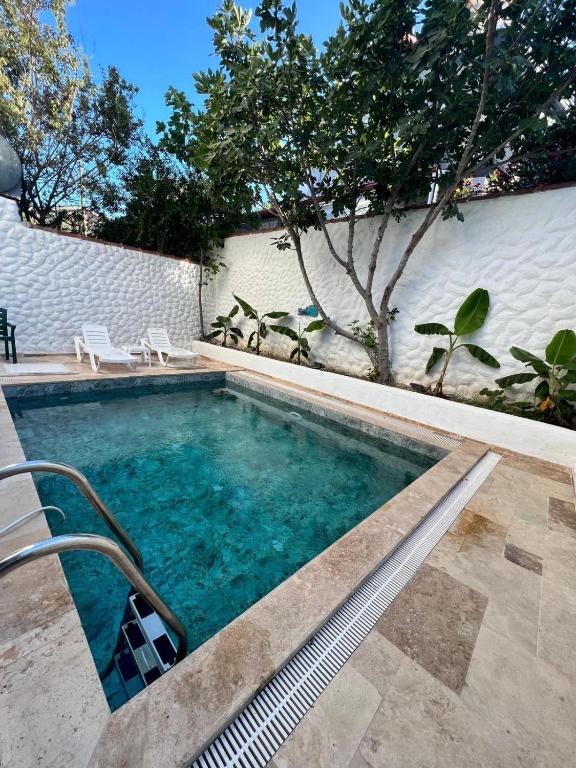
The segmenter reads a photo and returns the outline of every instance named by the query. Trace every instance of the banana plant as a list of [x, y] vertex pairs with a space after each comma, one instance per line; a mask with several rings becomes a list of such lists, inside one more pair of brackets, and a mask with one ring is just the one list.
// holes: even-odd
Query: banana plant
[[534, 407], [547, 417], [557, 417], [560, 421], [571, 423], [575, 417], [576, 389], [569, 388], [576, 383], [576, 333], [568, 328], [557, 332], [546, 347], [544, 360], [516, 346], [510, 347], [510, 352], [514, 358], [524, 363], [526, 368], [530, 368], [534, 371], [513, 374], [496, 379], [496, 383], [504, 389], [539, 379], [534, 391]]
[[302, 358], [309, 359], [310, 345], [306, 334], [321, 330], [326, 326], [324, 320], [315, 320], [302, 329], [300, 320], [298, 324], [298, 331], [287, 326], [279, 325], [274, 325], [270, 326], [272, 331], [286, 336], [296, 342], [296, 346], [292, 350], [290, 354], [290, 360], [296, 359], [297, 364], [300, 365]]
[[417, 333], [428, 335], [440, 335], [448, 337], [448, 347], [434, 347], [426, 366], [426, 373], [430, 372], [440, 361], [444, 360], [442, 369], [433, 391], [434, 395], [442, 395], [444, 379], [450, 362], [457, 349], [464, 348], [476, 359], [488, 366], [499, 369], [500, 364], [492, 355], [482, 348], [474, 344], [460, 341], [463, 336], [467, 336], [481, 328], [486, 320], [489, 308], [489, 295], [487, 290], [478, 287], [467, 297], [460, 307], [455, 318], [453, 331], [441, 323], [429, 323], [416, 325], [414, 329]]
[[229, 337], [237, 346], [239, 338], [244, 338], [241, 329], [232, 325], [233, 319], [239, 311], [239, 307], [237, 303], [226, 316], [220, 315], [216, 317], [216, 321], [211, 323], [211, 327], [216, 329], [207, 335], [206, 339], [212, 339], [222, 336], [222, 346], [226, 348]]
[[268, 326], [264, 321], [267, 319], [278, 319], [289, 316], [289, 312], [277, 311], [268, 312], [261, 315], [251, 306], [245, 301], [234, 294], [235, 301], [239, 304], [243, 311], [245, 318], [256, 321], [256, 329], [251, 332], [248, 338], [247, 345], [248, 349], [253, 349], [258, 356], [260, 354], [261, 340], [266, 338], [268, 334]]

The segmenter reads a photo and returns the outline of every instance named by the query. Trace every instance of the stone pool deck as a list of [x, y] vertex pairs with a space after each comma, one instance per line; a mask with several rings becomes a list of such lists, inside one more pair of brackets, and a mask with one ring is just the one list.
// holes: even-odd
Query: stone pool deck
[[417, 768], [565, 768], [576, 763], [576, 520], [573, 488], [569, 474], [534, 463], [504, 457], [411, 582], [405, 588], [269, 764], [270, 768]]
[[[576, 747], [576, 521], [573, 484], [568, 470], [498, 450], [503, 458], [413, 580], [398, 597], [269, 764], [271, 768], [359, 768], [522, 767], [553, 768], [572, 764]], [[385, 555], [488, 447], [468, 440], [428, 473], [276, 590], [206, 644], [111, 717], [58, 558], [40, 560], [0, 582], [0, 766], [14, 768], [33, 766], [121, 768], [187, 766], [199, 746], [214, 735], [291, 652]], [[5, 480], [0, 488], [0, 527], [40, 503], [29, 475]], [[38, 362], [65, 362], [74, 375], [10, 379], [10, 383], [126, 377], [126, 371], [95, 374], [69, 356], [38, 358]], [[0, 466], [24, 458], [0, 392]], [[45, 521], [38, 518], [0, 540], [0, 557], [49, 534]], [[265, 382], [382, 424], [389, 417], [259, 376]], [[240, 368], [202, 359], [198, 373]], [[136, 376], [166, 374], [172, 369], [138, 367]]]

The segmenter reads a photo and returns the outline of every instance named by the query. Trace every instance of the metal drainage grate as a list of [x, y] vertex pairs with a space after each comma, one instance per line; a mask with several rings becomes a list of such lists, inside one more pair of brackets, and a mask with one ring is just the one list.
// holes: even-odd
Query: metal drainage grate
[[191, 768], [263, 768], [273, 756], [376, 623], [386, 609], [412, 577], [502, 457], [489, 451], [407, 537], [318, 632], [286, 665], [202, 754], [193, 764]]

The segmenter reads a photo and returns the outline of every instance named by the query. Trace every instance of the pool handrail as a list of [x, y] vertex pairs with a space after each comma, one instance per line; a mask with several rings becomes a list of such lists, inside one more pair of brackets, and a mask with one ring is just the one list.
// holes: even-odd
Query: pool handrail
[[110, 539], [95, 534], [65, 534], [39, 541], [18, 550], [0, 560], [0, 578], [28, 563], [46, 556], [71, 551], [92, 551], [105, 555], [126, 578], [132, 586], [150, 605], [153, 609], [175, 634], [178, 640], [176, 662], [181, 661], [186, 655], [188, 642], [186, 629], [170, 608], [165, 603], [118, 544]]
[[96, 511], [101, 518], [129, 552], [138, 568], [143, 569], [143, 558], [140, 550], [99, 496], [84, 475], [75, 468], [69, 465], [41, 460], [25, 461], [0, 468], [0, 481], [16, 475], [37, 472], [44, 472], [62, 475], [73, 482]]
[[59, 507], [51, 505], [46, 505], [37, 508], [25, 514], [14, 520], [0, 530], [0, 538], [11, 531], [27, 522], [35, 516], [48, 511], [58, 511], [62, 517], [62, 520], [65, 520], [65, 514]]

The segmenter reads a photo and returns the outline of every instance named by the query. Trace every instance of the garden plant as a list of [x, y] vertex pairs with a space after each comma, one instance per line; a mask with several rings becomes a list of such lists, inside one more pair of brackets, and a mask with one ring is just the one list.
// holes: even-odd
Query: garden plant
[[434, 395], [442, 395], [444, 379], [450, 362], [455, 352], [461, 348], [467, 349], [470, 355], [484, 364], [494, 368], [499, 368], [500, 364], [494, 357], [480, 346], [467, 342], [461, 342], [461, 337], [470, 335], [482, 327], [486, 319], [489, 309], [489, 295], [487, 290], [478, 287], [467, 297], [458, 310], [454, 322], [454, 331], [442, 324], [435, 322], [416, 325], [414, 329], [417, 333], [428, 335], [440, 335], [448, 337], [448, 347], [434, 347], [426, 366], [426, 373], [430, 372], [440, 361], [444, 360], [440, 375], [433, 389]]
[[[511, 347], [510, 352], [514, 358], [525, 364], [531, 371], [512, 374], [496, 379], [496, 383], [504, 390], [517, 385], [538, 381], [533, 394], [533, 402], [519, 401], [507, 401], [507, 405], [525, 410], [534, 409], [548, 419], [556, 420], [567, 425], [573, 425], [576, 419], [576, 390], [572, 387], [576, 382], [576, 333], [570, 329], [564, 329], [557, 332], [546, 347], [544, 359], [518, 347]], [[484, 390], [480, 393], [503, 398], [504, 392]]]
[[267, 319], [280, 319], [288, 316], [289, 312], [279, 311], [273, 311], [265, 313], [261, 315], [247, 302], [234, 294], [235, 301], [239, 304], [243, 311], [245, 318], [256, 321], [256, 327], [250, 334], [247, 341], [247, 349], [254, 349], [255, 354], [260, 355], [261, 341], [267, 337], [269, 328], [265, 321]]
[[291, 327], [280, 325], [272, 325], [271, 330], [287, 337], [296, 342], [296, 346], [292, 349], [289, 360], [296, 358], [297, 365], [301, 365], [302, 358], [309, 359], [310, 345], [307, 335], [323, 329], [326, 324], [322, 319], [313, 321], [303, 328], [300, 319], [298, 323], [298, 332]]
[[211, 323], [211, 327], [216, 329], [207, 335], [206, 339], [222, 338], [221, 345], [226, 348], [229, 337], [236, 346], [238, 344], [239, 338], [243, 338], [243, 334], [240, 328], [233, 326], [234, 318], [240, 309], [237, 303], [226, 316], [218, 315], [215, 321]]

